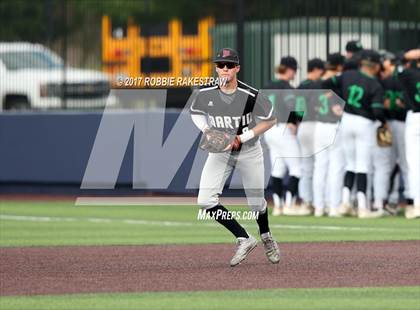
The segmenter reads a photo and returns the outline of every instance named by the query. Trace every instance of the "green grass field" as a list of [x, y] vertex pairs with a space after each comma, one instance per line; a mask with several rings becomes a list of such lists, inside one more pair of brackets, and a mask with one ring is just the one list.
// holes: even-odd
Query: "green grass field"
[[[197, 221], [197, 208], [193, 206], [77, 206], [70, 202], [38, 202], [34, 203], [22, 202], [2, 202], [0, 206], [0, 246], [41, 246], [64, 245], [115, 245], [138, 244], [161, 244], [165, 243], [178, 244], [211, 243], [224, 243], [233, 241], [232, 236], [213, 221]], [[386, 240], [413, 240], [420, 239], [420, 225], [418, 221], [409, 221], [402, 217], [390, 217], [378, 219], [362, 220], [351, 218], [271, 217], [270, 221], [273, 233], [280, 242], [341, 241]], [[257, 226], [254, 220], [242, 222], [251, 233], [257, 234]], [[244, 208], [236, 207], [230, 210], [247, 210]]]
[[420, 293], [420, 287], [402, 287], [400, 288], [360, 288], [320, 289], [283, 289], [261, 290], [210, 292], [164, 293], [116, 294], [95, 294], [27, 297], [5, 297], [0, 299], [0, 309], [17, 310], [72, 310], [77, 309], [108, 310], [173, 309], [179, 310], [194, 309], [199, 310], [218, 309], [255, 309], [268, 310], [272, 309], [303, 310], [354, 310], [358, 309], [387, 310], [404, 310], [419, 309], [420, 305], [419, 297]]
[[[234, 242], [233, 238], [224, 230], [211, 221], [197, 221], [197, 207], [190, 206], [76, 206], [71, 202], [0, 202], [0, 247], [27, 246], [93, 245], [180, 244], [217, 243]], [[391, 288], [288, 289], [239, 291], [166, 293], [64, 295], [54, 296], [0, 297], [0, 309], [63, 309], [244, 309], [420, 309], [420, 287], [397, 287]], [[279, 217], [270, 219], [273, 233], [280, 242], [343, 241], [388, 240], [420, 240], [420, 221], [407, 221], [402, 217], [392, 217], [368, 220], [349, 218]], [[241, 221], [251, 233], [257, 234], [257, 224], [253, 221]], [[230, 209], [245, 210], [239, 207]]]

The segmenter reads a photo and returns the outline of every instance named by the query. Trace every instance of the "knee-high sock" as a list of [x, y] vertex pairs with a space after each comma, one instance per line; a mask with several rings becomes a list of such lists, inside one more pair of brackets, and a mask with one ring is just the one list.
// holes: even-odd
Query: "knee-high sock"
[[291, 193], [293, 197], [297, 196], [299, 180], [299, 178], [294, 176], [290, 176], [287, 186], [287, 191], [291, 192]]
[[355, 177], [355, 173], [350, 171], [346, 171], [344, 179], [344, 186], [342, 195], [342, 199], [343, 203], [350, 203], [351, 190], [352, 190], [354, 183]]
[[273, 193], [273, 198], [274, 206], [277, 207], [281, 207], [281, 200], [283, 196], [283, 181], [281, 178], [273, 177], [272, 175], [271, 180], [272, 187]]
[[[233, 218], [228, 217], [227, 215], [229, 211], [223, 206], [219, 204], [214, 207], [210, 208], [205, 211], [208, 212], [213, 216], [214, 216], [216, 221], [222, 225], [227, 229], [237, 238], [248, 238], [249, 236], [244, 228]], [[226, 215], [223, 218], [222, 214]], [[219, 215], [221, 216], [216, 216]]]
[[363, 173], [357, 173], [356, 176], [357, 195], [358, 207], [360, 209], [366, 209], [367, 207], [366, 193], [367, 187], [367, 174]]
[[282, 201], [280, 197], [275, 193], [273, 193], [273, 199], [274, 207], [279, 208], [283, 207], [282, 206]]
[[261, 235], [270, 231], [269, 227], [268, 218], [268, 212], [266, 207], [264, 211], [259, 212], [257, 220], [257, 223], [259, 227], [259, 231]]
[[296, 201], [294, 201], [297, 195], [298, 190], [299, 178], [298, 178], [294, 176], [290, 176], [289, 181], [288, 179], [287, 190], [286, 194], [285, 203], [286, 205], [290, 206]]

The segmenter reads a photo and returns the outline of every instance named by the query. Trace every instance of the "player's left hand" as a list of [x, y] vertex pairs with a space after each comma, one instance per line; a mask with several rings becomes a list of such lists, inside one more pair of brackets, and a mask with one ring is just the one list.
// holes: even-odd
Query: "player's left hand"
[[214, 153], [226, 152], [232, 149], [232, 147], [237, 147], [234, 142], [238, 137], [228, 133], [228, 132], [223, 131], [211, 128], [203, 132], [202, 138], [199, 144], [199, 147], [204, 150]]

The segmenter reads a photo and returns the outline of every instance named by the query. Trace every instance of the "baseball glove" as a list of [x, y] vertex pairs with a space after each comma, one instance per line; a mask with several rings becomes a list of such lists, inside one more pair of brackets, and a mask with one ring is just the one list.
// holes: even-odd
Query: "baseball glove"
[[236, 147], [237, 141], [237, 136], [224, 131], [219, 130], [211, 128], [205, 131], [202, 136], [199, 146], [200, 148], [209, 152], [216, 153], [226, 152], [227, 151], [232, 150], [233, 147]]
[[377, 128], [377, 134], [376, 139], [377, 137], [377, 142], [378, 146], [383, 147], [390, 147], [392, 144], [392, 134], [390, 130], [388, 128], [384, 126], [381, 126]]

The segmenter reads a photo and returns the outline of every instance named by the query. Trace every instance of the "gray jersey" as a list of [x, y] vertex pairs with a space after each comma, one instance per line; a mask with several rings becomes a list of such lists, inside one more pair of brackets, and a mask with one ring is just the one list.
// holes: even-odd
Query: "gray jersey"
[[[203, 114], [208, 116], [211, 127], [221, 129], [239, 135], [256, 126], [256, 118], [263, 120], [267, 120], [274, 119], [273, 108], [271, 103], [266, 96], [261, 94], [255, 89], [242, 82], [238, 81], [238, 85], [237, 89], [234, 93], [230, 94], [223, 93], [218, 86], [205, 87], [201, 89], [196, 93], [190, 108], [191, 114]], [[254, 138], [246, 143], [250, 144], [254, 144], [258, 137]]]
[[[249, 207], [255, 211], [263, 211], [266, 207], [266, 202], [264, 196], [264, 160], [262, 148], [257, 136], [255, 138], [245, 143], [240, 152], [209, 153], [201, 175], [198, 203], [202, 208], [211, 208], [219, 203], [219, 196], [222, 192], [226, 181], [236, 167], [240, 172]], [[238, 88], [234, 93], [230, 94], [223, 93], [218, 86], [205, 87], [196, 93], [190, 108], [191, 114], [200, 114], [208, 116], [210, 124], [213, 127], [235, 133], [239, 135], [256, 126], [256, 118], [263, 120], [274, 119], [272, 104], [265, 95], [259, 95], [259, 91], [238, 80]]]

